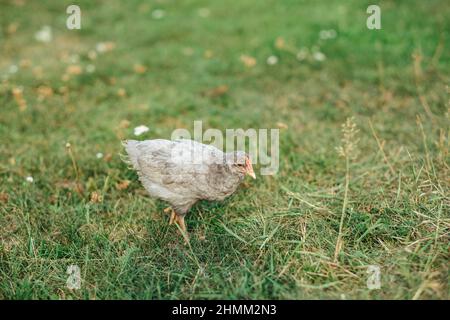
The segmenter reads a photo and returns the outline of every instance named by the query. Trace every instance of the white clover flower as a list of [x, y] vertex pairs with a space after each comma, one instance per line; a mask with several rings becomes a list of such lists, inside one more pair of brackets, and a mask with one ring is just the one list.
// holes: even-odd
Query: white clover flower
[[[114, 42], [108, 41], [106, 42], [100, 42], [96, 44], [96, 51], [99, 53], [105, 53], [111, 51], [115, 48], [116, 44]], [[96, 55], [94, 58], [95, 59]]]
[[322, 52], [318, 51], [317, 51], [313, 53], [313, 56], [314, 60], [315, 60], [320, 62], [325, 60], [326, 58], [326, 57]]
[[86, 72], [91, 73], [93, 73], [95, 70], [96, 69], [94, 65], [92, 64], [88, 64], [86, 67]]
[[32, 183], [34, 182], [34, 180], [32, 176], [27, 176], [26, 179], [27, 182]]
[[95, 60], [97, 58], [97, 54], [96, 51], [92, 50], [90, 50], [87, 55], [89, 56], [87, 57], [91, 60]]
[[52, 41], [52, 31], [51, 27], [46, 25], [47, 26], [43, 26], [39, 31], [35, 33], [35, 36], [34, 36], [37, 41], [45, 43], [48, 43]]
[[278, 57], [277, 57], [273, 55], [268, 57], [266, 62], [267, 62], [268, 65], [274, 65], [278, 63]]
[[73, 64], [74, 64], [79, 62], [79, 56], [78, 54], [74, 54], [69, 57], [69, 62]]
[[104, 154], [103, 156], [103, 153], [99, 152], [96, 154], [96, 158], [99, 159], [103, 158]]
[[148, 127], [144, 125], [140, 125], [140, 126], [134, 128], [134, 135], [137, 136], [138, 136], [144, 133], [149, 131], [149, 128]]
[[11, 74], [17, 73], [18, 69], [18, 66], [13, 64], [14, 65], [10, 65], [8, 69], [8, 72]]
[[319, 37], [321, 40], [325, 40], [328, 39], [328, 30], [321, 30], [319, 33]]
[[337, 33], [334, 29], [330, 29], [329, 31], [328, 29], [328, 35], [330, 39], [333, 39], [337, 37]]
[[303, 48], [297, 53], [296, 58], [300, 61], [305, 60], [308, 56], [308, 50], [307, 48]]
[[337, 32], [333, 29], [329, 29], [331, 30], [321, 30], [319, 33], [319, 37], [321, 40], [325, 40], [332, 39], [336, 38], [337, 34]]
[[98, 43], [96, 44], [96, 48], [97, 52], [102, 53], [106, 51], [107, 51], [106, 46], [107, 45], [103, 42]]
[[164, 17], [165, 15], [165, 11], [160, 9], [157, 9], [152, 12], [152, 17], [155, 19], [160, 19]]

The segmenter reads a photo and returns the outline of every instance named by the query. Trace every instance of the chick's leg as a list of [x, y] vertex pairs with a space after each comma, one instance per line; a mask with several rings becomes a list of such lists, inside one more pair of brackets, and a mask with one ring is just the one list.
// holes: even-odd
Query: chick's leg
[[189, 237], [187, 231], [186, 225], [184, 219], [184, 215], [178, 215], [172, 207], [167, 207], [169, 208], [164, 209], [165, 214], [170, 212], [171, 216], [170, 215], [169, 225], [172, 225], [174, 222], [180, 227], [182, 235], [186, 245], [189, 241]]
[[169, 225], [173, 224], [174, 220], [175, 222], [175, 217], [176, 215], [174, 210], [172, 209], [174, 208], [169, 207], [165, 209], [164, 210], [165, 214], [166, 213], [170, 212], [171, 213], [169, 223]]
[[181, 230], [182, 231], [182, 235], [185, 241], [185, 244], [189, 243], [189, 237], [185, 223], [184, 219], [184, 215], [181, 215], [175, 214], [175, 222], [177, 223]]

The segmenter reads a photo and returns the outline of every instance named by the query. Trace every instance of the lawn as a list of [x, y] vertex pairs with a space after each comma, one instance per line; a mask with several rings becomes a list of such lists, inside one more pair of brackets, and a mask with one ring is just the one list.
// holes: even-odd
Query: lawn
[[[193, 1], [77, 1], [82, 13], [80, 30], [66, 29], [68, 1], [0, 0], [0, 299], [449, 299], [450, 168], [449, 163], [450, 7], [447, 0], [413, 1], [380, 1], [382, 30], [369, 30], [366, 25], [368, 1], [303, 1], [291, 0]], [[192, 241], [186, 247], [175, 225], [169, 226], [165, 203], [148, 197], [133, 171], [120, 158], [122, 139], [168, 139], [176, 128], [193, 129], [194, 120], [201, 120], [204, 128], [280, 129], [280, 168], [275, 175], [261, 176], [256, 165], [257, 180], [247, 179], [234, 195], [220, 203], [202, 202], [194, 206], [186, 219]], [[80, 290], [66, 287], [68, 266], [78, 265], [82, 281]], [[380, 268], [381, 288], [372, 290], [367, 286], [371, 265]], [[150, 130], [136, 138], [133, 131], [142, 124]]]

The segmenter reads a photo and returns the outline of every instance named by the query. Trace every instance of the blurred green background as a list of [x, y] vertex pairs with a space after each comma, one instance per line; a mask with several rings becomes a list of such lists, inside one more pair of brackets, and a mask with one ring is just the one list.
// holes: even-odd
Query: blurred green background
[[[369, 30], [366, 25], [368, 1], [163, 1], [76, 1], [81, 9], [81, 30], [66, 29], [68, 1], [0, 0], [0, 298], [7, 299], [180, 299], [212, 298], [335, 299], [397, 299], [448, 298], [449, 173], [448, 144], [449, 131], [450, 7], [446, 0], [412, 1], [380, 1], [382, 30]], [[203, 120], [203, 128], [280, 128], [280, 170], [275, 176], [261, 176], [245, 183], [236, 194], [222, 203], [199, 203], [187, 217], [192, 247], [184, 247], [176, 228], [168, 226], [163, 204], [146, 196], [136, 177], [119, 158], [121, 139], [134, 138], [133, 128], [145, 124], [150, 130], [137, 139], [167, 138], [175, 128], [193, 129], [193, 120]], [[335, 150], [341, 143], [341, 125], [352, 116], [359, 130], [351, 142], [356, 146], [349, 169], [348, 207], [344, 207], [343, 244], [338, 256], [334, 257], [345, 194], [346, 161]], [[82, 281], [81, 290], [68, 290], [66, 268], [72, 264], [80, 265]], [[380, 265], [382, 282], [380, 290], [367, 289], [367, 265]]]

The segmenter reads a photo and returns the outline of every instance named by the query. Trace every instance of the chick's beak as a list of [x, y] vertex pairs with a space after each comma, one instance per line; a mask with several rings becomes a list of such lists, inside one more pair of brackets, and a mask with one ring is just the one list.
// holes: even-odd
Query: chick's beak
[[250, 160], [248, 159], [246, 159], [246, 173], [254, 179], [256, 179], [256, 175], [255, 174]]

